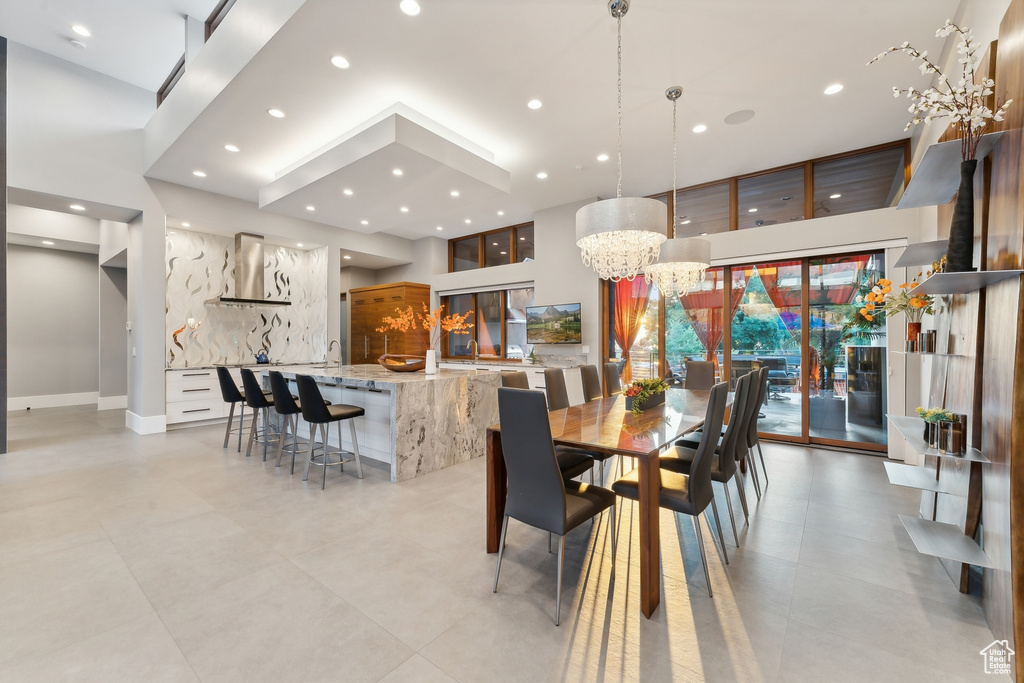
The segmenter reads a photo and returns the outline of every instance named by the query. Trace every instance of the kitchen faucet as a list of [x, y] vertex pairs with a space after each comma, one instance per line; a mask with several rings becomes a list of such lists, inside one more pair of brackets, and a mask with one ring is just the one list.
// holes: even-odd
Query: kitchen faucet
[[[339, 340], [335, 339], [330, 341], [328, 349], [327, 356], [329, 359], [330, 352], [334, 345], [337, 345], [339, 349], [338, 368], [340, 372], [342, 366], [343, 356], [342, 351], [341, 344]], [[325, 359], [325, 364], [326, 366], [327, 359]]]
[[475, 362], [477, 361], [479, 353], [479, 347], [478, 342], [474, 339], [469, 340], [469, 344], [473, 350], [472, 355], [472, 361]]

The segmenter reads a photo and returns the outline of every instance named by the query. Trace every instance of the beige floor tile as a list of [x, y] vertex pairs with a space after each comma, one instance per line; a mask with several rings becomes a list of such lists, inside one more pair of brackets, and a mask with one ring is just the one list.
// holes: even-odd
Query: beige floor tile
[[144, 681], [148, 683], [186, 683], [199, 681], [160, 619], [155, 613], [134, 620], [54, 652], [36, 657], [10, 669], [0, 670], [0, 683], [109, 683], [113, 681]]
[[94, 506], [86, 498], [76, 497], [14, 510], [0, 514], [0, 566], [91, 543], [107, 540], [107, 536], [98, 520]]
[[453, 678], [418, 654], [414, 655], [380, 679], [380, 683], [455, 683]]
[[346, 681], [376, 681], [412, 655], [413, 651], [346, 602], [290, 564], [283, 563], [233, 581], [200, 595], [180, 602], [160, 612], [161, 618], [203, 683], [277, 681], [336, 681], [343, 676]]
[[0, 666], [16, 663], [23, 659], [50, 653], [152, 612], [152, 607], [125, 564], [109, 541], [99, 541], [7, 565], [0, 569], [0, 603], [3, 615], [0, 621]]

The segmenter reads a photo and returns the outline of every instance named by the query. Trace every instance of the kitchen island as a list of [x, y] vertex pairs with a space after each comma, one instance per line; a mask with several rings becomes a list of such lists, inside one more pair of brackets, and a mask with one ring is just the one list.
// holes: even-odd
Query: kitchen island
[[[391, 372], [378, 365], [338, 366], [322, 365], [292, 365], [273, 368], [292, 380], [297, 373], [314, 376], [326, 401], [362, 406], [367, 414], [354, 420], [361, 456], [389, 463], [392, 481], [404, 481], [485, 454], [485, 429], [498, 422], [497, 389], [501, 384], [500, 373], [486, 371], [442, 369], [432, 376], [421, 372]], [[352, 450], [348, 428], [342, 430], [343, 448]], [[329, 438], [332, 444], [337, 445], [337, 429], [331, 429]], [[303, 421], [299, 429], [299, 435], [308, 435], [308, 427]], [[262, 378], [267, 382], [265, 369]]]

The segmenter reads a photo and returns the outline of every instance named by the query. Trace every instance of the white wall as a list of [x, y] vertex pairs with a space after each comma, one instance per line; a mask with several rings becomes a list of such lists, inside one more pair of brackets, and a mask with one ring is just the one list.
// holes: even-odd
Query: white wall
[[[16, 245], [8, 246], [8, 383], [9, 409], [23, 408], [27, 405], [38, 407], [94, 402], [98, 390], [99, 324], [98, 262], [95, 255]], [[33, 401], [18, 401], [17, 397], [55, 396], [67, 396], [67, 400]]]
[[100, 221], [86, 216], [52, 211], [12, 204], [8, 204], [8, 232], [53, 240], [60, 240], [83, 245], [100, 245]]
[[127, 335], [125, 324], [127, 320], [127, 290], [128, 286], [127, 269], [121, 268], [99, 266], [99, 398], [98, 407], [102, 409], [127, 407], [126, 401], [128, 382], [128, 358]]
[[446, 239], [434, 237], [427, 237], [413, 242], [415, 261], [411, 264], [387, 268], [376, 271], [376, 284], [385, 284], [393, 282], [402, 282], [429, 283], [434, 275], [446, 273], [448, 269], [448, 243]]
[[10, 41], [8, 56], [8, 185], [15, 187], [129, 208], [141, 208], [142, 176], [142, 129], [155, 109], [155, 94]]

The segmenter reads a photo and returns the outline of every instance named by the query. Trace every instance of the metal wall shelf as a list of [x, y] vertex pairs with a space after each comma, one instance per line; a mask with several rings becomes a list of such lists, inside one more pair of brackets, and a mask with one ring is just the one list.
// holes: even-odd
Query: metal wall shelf
[[961, 294], [976, 291], [1001, 281], [1020, 276], [1024, 270], [997, 270], [993, 271], [980, 271], [945, 273], [936, 273], [920, 284], [912, 290], [913, 294], [943, 295], [948, 294]]
[[[897, 206], [898, 209], [903, 209], [947, 204], [957, 192], [960, 182], [961, 140], [952, 140], [931, 145], [920, 162]], [[981, 160], [991, 152], [1002, 135], [1004, 131], [997, 131], [981, 136], [976, 153], [976, 159]]]
[[896, 267], [904, 267], [928, 265], [940, 260], [942, 256], [946, 254], [948, 241], [944, 239], [935, 241], [909, 244], [894, 265]]
[[977, 449], [969, 448], [965, 454], [941, 453], [935, 448], [928, 446], [923, 437], [923, 419], [915, 417], [887, 415], [889, 420], [916, 453], [920, 455], [954, 459], [970, 462], [990, 463], [990, 461]]
[[906, 515], [898, 515], [919, 552], [929, 555], [972, 565], [989, 568], [995, 567], [978, 544], [964, 533], [957, 525], [932, 521]]
[[885, 461], [884, 464], [890, 484], [903, 487], [941, 493], [945, 492], [936, 479], [935, 471], [927, 468], [890, 461]]

